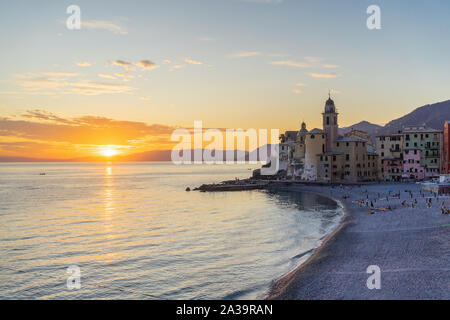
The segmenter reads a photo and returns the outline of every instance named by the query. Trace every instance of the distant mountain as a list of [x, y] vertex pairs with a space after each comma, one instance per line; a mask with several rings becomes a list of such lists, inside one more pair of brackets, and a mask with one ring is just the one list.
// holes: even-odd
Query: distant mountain
[[347, 127], [339, 128], [339, 134], [343, 135], [348, 132], [352, 130], [359, 130], [363, 131], [367, 133], [371, 136], [375, 136], [377, 133], [382, 127], [382, 126], [368, 122], [369, 121], [362, 121], [358, 123]]
[[[116, 156], [110, 159], [112, 161], [117, 162], [164, 161], [171, 161], [171, 150], [154, 150], [156, 151], [151, 151], [121, 156]], [[258, 160], [264, 161], [268, 159], [262, 155], [266, 154], [270, 157], [270, 144], [256, 149], [250, 152], [245, 151], [238, 154], [238, 150], [230, 151], [223, 151], [223, 155], [222, 160], [224, 161], [228, 158], [234, 159], [234, 161], [241, 160], [249, 161], [250, 157], [253, 161], [254, 157]], [[95, 157], [87, 157], [67, 159], [44, 159], [21, 157], [0, 157], [0, 162], [103, 162], [108, 160], [107, 158]], [[194, 150], [188, 150], [187, 152], [191, 154], [191, 159], [194, 160]], [[202, 149], [201, 152], [204, 153], [205, 149]], [[227, 156], [226, 152], [229, 152]]]
[[450, 100], [441, 102], [416, 108], [415, 110], [408, 114], [404, 116], [397, 119], [393, 120], [386, 124], [383, 128], [379, 130], [378, 134], [386, 134], [395, 133], [401, 130], [406, 126], [420, 125], [424, 125], [431, 128], [439, 130], [443, 130], [443, 124], [445, 120], [450, 120]]

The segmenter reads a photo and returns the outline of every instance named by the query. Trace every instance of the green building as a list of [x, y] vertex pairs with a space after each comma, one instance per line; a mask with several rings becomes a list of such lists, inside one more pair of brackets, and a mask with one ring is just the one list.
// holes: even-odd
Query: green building
[[420, 150], [421, 158], [421, 166], [425, 168], [425, 178], [435, 177], [439, 176], [440, 168], [440, 153], [442, 137], [442, 131], [422, 126], [410, 126], [404, 128], [402, 132], [403, 134], [403, 150]]

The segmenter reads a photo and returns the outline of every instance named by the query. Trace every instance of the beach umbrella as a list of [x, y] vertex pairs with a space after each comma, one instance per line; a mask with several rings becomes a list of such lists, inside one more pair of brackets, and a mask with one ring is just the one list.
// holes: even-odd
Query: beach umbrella
[[392, 190], [387, 190], [388, 193], [395, 192]]

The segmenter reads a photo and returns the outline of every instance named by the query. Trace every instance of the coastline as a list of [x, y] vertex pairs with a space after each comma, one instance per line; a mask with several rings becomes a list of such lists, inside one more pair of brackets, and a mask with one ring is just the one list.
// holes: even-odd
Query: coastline
[[[448, 243], [450, 238], [450, 229], [447, 225], [450, 221], [449, 215], [442, 215], [440, 211], [442, 201], [449, 207], [450, 197], [435, 198], [432, 208], [426, 208], [425, 197], [435, 197], [429, 193], [423, 194], [420, 189], [420, 185], [404, 183], [354, 186], [350, 187], [300, 185], [273, 188], [279, 190], [297, 192], [313, 192], [332, 199], [343, 207], [344, 215], [335, 229], [329, 233], [308, 259], [293, 270], [274, 281], [265, 299], [450, 299], [449, 283], [450, 247]], [[380, 267], [382, 288], [378, 290], [368, 290], [366, 283], [369, 275], [366, 270], [369, 265], [376, 265]], [[365, 198], [376, 200], [375, 208], [382, 208], [388, 204], [392, 210], [383, 211], [375, 209], [375, 214], [371, 215], [368, 207], [359, 207], [357, 200]], [[419, 201], [415, 208], [401, 206], [401, 201], [412, 202], [415, 198]], [[388, 189], [400, 195], [400, 199], [389, 197], [395, 193], [385, 193]], [[350, 196], [346, 199], [341, 199], [345, 195]], [[404, 191], [411, 190], [411, 194]]]

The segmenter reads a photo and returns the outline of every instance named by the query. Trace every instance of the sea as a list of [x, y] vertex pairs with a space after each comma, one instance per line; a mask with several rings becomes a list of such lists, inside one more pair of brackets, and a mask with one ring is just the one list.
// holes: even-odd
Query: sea
[[0, 299], [261, 299], [266, 295], [273, 282], [300, 265], [332, 230], [336, 228], [344, 211], [333, 200], [311, 193], [260, 190], [211, 193], [185, 190], [203, 184], [250, 177], [256, 165], [175, 165], [169, 162], [105, 163], [0, 163]]

